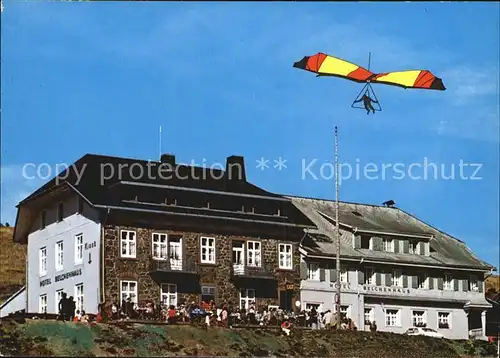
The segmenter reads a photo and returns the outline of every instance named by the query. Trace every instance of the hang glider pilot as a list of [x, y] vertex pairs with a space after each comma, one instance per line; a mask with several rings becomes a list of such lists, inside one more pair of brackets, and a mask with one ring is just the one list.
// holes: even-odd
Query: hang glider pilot
[[374, 115], [375, 111], [375, 110], [373, 106], [372, 107], [372, 102], [374, 103], [378, 103], [377, 101], [369, 97], [368, 91], [358, 100], [354, 101], [354, 103], [358, 103], [362, 101], [363, 101], [364, 106], [367, 111], [367, 114], [369, 114], [370, 110], [373, 112]]

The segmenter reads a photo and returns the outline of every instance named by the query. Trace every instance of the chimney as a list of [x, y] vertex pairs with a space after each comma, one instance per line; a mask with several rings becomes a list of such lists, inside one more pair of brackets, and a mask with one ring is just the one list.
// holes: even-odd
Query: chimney
[[175, 167], [176, 163], [175, 162], [175, 155], [169, 154], [162, 154], [161, 157], [160, 162], [163, 164], [167, 164], [168, 166]]
[[245, 171], [244, 158], [241, 156], [234, 156], [234, 155], [227, 158], [226, 165], [226, 179], [233, 181], [246, 181], [246, 175]]

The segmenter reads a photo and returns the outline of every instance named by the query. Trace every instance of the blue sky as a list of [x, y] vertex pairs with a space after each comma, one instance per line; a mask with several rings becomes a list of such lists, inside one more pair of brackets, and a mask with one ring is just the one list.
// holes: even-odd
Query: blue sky
[[[499, 267], [499, 3], [229, 3], [119, 3], [26, 2], [5, 0], [2, 16], [2, 120], [1, 124], [2, 176], [1, 221], [15, 223], [15, 204], [45, 180], [24, 178], [21, 169], [25, 163], [48, 163], [54, 171], [57, 163], [72, 163], [87, 152], [155, 160], [158, 156], [158, 126], [163, 128], [162, 151], [174, 153], [180, 162], [222, 162], [231, 154], [245, 156], [248, 180], [272, 192], [335, 199], [335, 186], [327, 169], [333, 158], [333, 126], [339, 126], [339, 161], [362, 167], [372, 162], [381, 170], [381, 165], [423, 163], [425, 159], [444, 168], [446, 176], [456, 166], [454, 180], [436, 179], [395, 178], [390, 168], [384, 178], [375, 176], [344, 179], [340, 188], [340, 200], [378, 204], [393, 198], [401, 208], [464, 241], [482, 258]], [[325, 52], [365, 66], [372, 52], [371, 68], [375, 73], [409, 69], [428, 69], [444, 80], [447, 90], [443, 92], [411, 90], [379, 85], [374, 87], [384, 110], [372, 116], [350, 107], [362, 85], [333, 78], [316, 78], [313, 74], [293, 68], [292, 63], [317, 52]], [[458, 177], [458, 167], [461, 159], [467, 163], [481, 163], [477, 181]], [[318, 159], [312, 170], [319, 178], [302, 177], [302, 160], [306, 163]], [[256, 168], [256, 159], [268, 158], [270, 167], [263, 170]], [[281, 171], [272, 166], [280, 156], [288, 162]], [[462, 176], [470, 177], [475, 171], [469, 167]], [[319, 177], [321, 164], [327, 177]], [[423, 175], [417, 168], [413, 176]]]

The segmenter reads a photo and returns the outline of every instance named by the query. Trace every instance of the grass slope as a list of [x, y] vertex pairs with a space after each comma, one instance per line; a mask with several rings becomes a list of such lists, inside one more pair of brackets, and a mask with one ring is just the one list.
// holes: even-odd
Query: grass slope
[[0, 227], [0, 301], [1, 303], [25, 284], [25, 265], [26, 245], [17, 244], [13, 242], [13, 227]]
[[423, 337], [414, 337], [394, 334], [347, 331], [336, 332], [332, 331], [297, 331], [290, 337], [282, 336], [278, 331], [239, 329], [229, 330], [214, 328], [208, 330], [190, 326], [161, 326], [133, 324], [88, 326], [80, 324], [49, 321], [28, 321], [23, 324], [4, 321], [0, 327], [0, 353], [4, 355], [73, 356], [238, 356], [246, 357], [255, 356], [294, 357], [310, 356], [337, 357], [437, 357], [494, 356], [497, 347], [486, 342], [453, 341]]

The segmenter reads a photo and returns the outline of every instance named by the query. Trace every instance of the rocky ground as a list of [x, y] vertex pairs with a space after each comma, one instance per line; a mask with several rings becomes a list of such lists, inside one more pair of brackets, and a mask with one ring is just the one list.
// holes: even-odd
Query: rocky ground
[[0, 328], [0, 353], [5, 356], [108, 356], [240, 356], [244, 357], [255, 356], [295, 357], [301, 356], [356, 357], [460, 357], [473, 356], [494, 357], [496, 353], [496, 346], [483, 342], [453, 341], [423, 337], [412, 337], [394, 334], [347, 331], [338, 332], [330, 331], [295, 331], [291, 337], [282, 336], [278, 330], [246, 329], [206, 329], [189, 326], [169, 326], [130, 324], [103, 324], [92, 326], [84, 324], [37, 320], [2, 322]]

